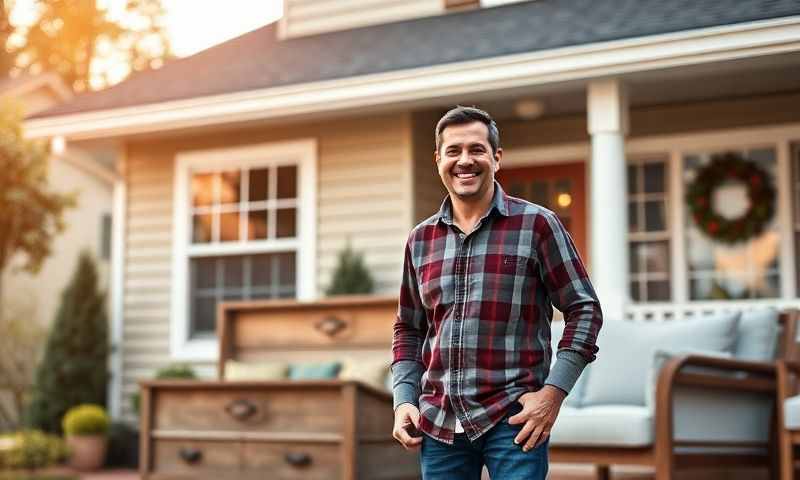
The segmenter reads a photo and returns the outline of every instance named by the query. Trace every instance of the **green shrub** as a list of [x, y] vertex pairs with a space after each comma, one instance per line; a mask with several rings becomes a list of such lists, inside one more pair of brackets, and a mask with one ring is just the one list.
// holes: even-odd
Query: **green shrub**
[[62, 427], [64, 432], [68, 435], [84, 435], [105, 434], [108, 432], [110, 420], [104, 409], [100, 405], [84, 404], [72, 408], [68, 410], [63, 419]]
[[96, 263], [91, 253], [85, 249], [80, 255], [71, 279], [62, 293], [59, 308], [48, 338], [43, 359], [37, 366], [36, 377], [31, 399], [25, 411], [25, 423], [28, 427], [54, 433], [61, 433], [61, 420], [68, 409], [80, 404], [96, 404], [105, 406], [109, 374], [107, 367], [109, 345], [106, 309], [106, 294], [100, 291]]
[[353, 250], [348, 240], [346, 247], [338, 254], [338, 263], [333, 275], [330, 286], [326, 291], [327, 296], [353, 294], [368, 294], [373, 292], [374, 284], [371, 274], [365, 264], [363, 255]]
[[50, 435], [38, 430], [26, 430], [0, 437], [0, 469], [25, 469], [29, 470], [47, 467], [63, 461], [67, 455], [67, 450], [65, 444], [61, 438], [54, 435]]
[[[172, 379], [196, 379], [197, 377], [196, 373], [190, 365], [181, 363], [177, 364], [171, 364], [165, 367], [160, 368], [156, 373], [154, 378], [159, 380]], [[138, 415], [140, 408], [140, 393], [136, 392], [131, 395], [131, 405], [135, 413]]]

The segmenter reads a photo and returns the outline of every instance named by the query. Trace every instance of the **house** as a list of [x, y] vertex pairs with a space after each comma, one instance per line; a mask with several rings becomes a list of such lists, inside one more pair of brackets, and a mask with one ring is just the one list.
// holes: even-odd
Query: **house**
[[[608, 319], [659, 318], [743, 305], [798, 305], [800, 217], [800, 4], [790, 0], [539, 0], [533, 1], [371, 0], [367, 10], [360, 1], [288, 0], [281, 21], [117, 84], [28, 117], [27, 135], [59, 141], [99, 163], [114, 155], [112, 281], [114, 356], [113, 415], [131, 417], [129, 399], [139, 380], [171, 361], [189, 361], [211, 376], [216, 355], [214, 305], [222, 299], [293, 297], [310, 300], [324, 294], [341, 248], [350, 240], [363, 253], [381, 294], [397, 292], [404, 244], [410, 228], [436, 211], [445, 194], [432, 161], [434, 121], [454, 104], [475, 104], [491, 112], [499, 122], [504, 152], [499, 179], [508, 192], [545, 204], [561, 215], [589, 266]], [[716, 182], [711, 161], [725, 153], [738, 171], [758, 176]], [[759, 193], [767, 210], [750, 213], [752, 192]], [[707, 186], [704, 194], [687, 203], [689, 188]]]
[[[101, 281], [105, 281], [110, 265], [111, 194], [113, 187], [113, 173], [105, 162], [111, 157], [102, 157], [102, 152], [96, 151], [92, 158], [83, 157], [78, 151], [67, 150], [51, 156], [48, 163], [49, 188], [62, 193], [78, 191], [77, 207], [65, 210], [64, 217], [66, 228], [54, 241], [51, 254], [44, 262], [40, 271], [36, 275], [23, 272], [11, 272], [12, 268], [5, 269], [3, 281], [5, 298], [12, 307], [27, 310], [41, 326], [48, 326], [54, 318], [60, 302], [60, 294], [72, 275], [81, 249], [88, 249], [97, 260]], [[73, 99], [73, 93], [55, 73], [35, 75], [22, 75], [0, 81], [0, 101], [10, 101], [22, 108], [25, 115], [31, 116]], [[16, 264], [16, 259], [12, 259], [11, 265]]]

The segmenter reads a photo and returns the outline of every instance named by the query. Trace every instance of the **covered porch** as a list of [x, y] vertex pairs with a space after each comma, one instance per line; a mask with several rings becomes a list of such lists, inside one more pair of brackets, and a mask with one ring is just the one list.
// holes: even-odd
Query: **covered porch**
[[[544, 205], [558, 213], [572, 235], [601, 298], [607, 319], [663, 320], [712, 312], [772, 306], [781, 309], [796, 307], [799, 269], [795, 253], [798, 234], [798, 169], [800, 161], [800, 57], [796, 54], [782, 54], [680, 67], [553, 85], [491, 92], [459, 97], [457, 103], [485, 108], [498, 120], [504, 154], [498, 179], [508, 193]], [[690, 185], [715, 156], [731, 151], [765, 171], [774, 188], [773, 213], [759, 234], [745, 235], [736, 242], [719, 240], [701, 230], [686, 199]], [[418, 110], [412, 115], [414, 134], [413, 212], [418, 222], [436, 211], [444, 194], [432, 160], [433, 126], [441, 110]], [[745, 215], [749, 207], [746, 185], [723, 185], [711, 200], [722, 217], [733, 219]]]

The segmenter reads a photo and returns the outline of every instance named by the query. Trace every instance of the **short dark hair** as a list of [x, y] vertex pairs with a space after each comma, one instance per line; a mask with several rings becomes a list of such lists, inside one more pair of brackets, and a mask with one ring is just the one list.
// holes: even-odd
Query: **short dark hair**
[[446, 127], [453, 125], [459, 125], [471, 123], [477, 121], [486, 125], [488, 130], [488, 140], [492, 149], [493, 156], [500, 147], [500, 140], [498, 126], [488, 113], [475, 107], [460, 106], [459, 105], [447, 112], [438, 122], [435, 129], [435, 143], [437, 153], [442, 144], [442, 133]]

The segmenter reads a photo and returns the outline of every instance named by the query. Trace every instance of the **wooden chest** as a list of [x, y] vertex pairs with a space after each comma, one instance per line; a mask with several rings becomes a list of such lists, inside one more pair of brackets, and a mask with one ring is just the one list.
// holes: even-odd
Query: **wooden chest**
[[419, 479], [419, 461], [416, 453], [405, 451], [391, 436], [393, 417], [391, 393], [357, 381], [331, 380], [305, 380], [224, 381], [224, 367], [226, 359], [293, 358], [335, 359], [344, 355], [365, 356], [372, 354], [388, 355], [391, 343], [391, 328], [397, 305], [396, 298], [350, 297], [313, 303], [281, 302], [240, 302], [223, 304], [219, 309], [218, 331], [220, 342], [219, 379], [204, 381], [146, 381], [141, 383], [141, 475], [147, 479], [249, 479]]

